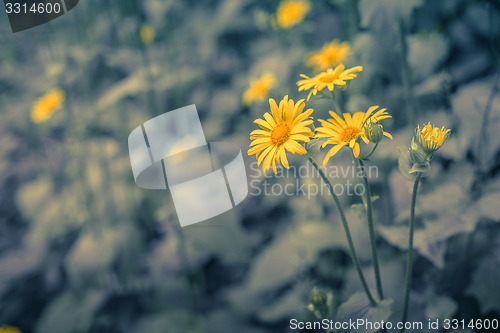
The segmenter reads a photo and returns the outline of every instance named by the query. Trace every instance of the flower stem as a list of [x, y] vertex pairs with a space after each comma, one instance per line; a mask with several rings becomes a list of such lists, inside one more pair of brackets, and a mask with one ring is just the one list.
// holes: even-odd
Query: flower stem
[[372, 258], [374, 269], [377, 290], [379, 298], [383, 299], [384, 297], [381, 279], [380, 272], [380, 267], [378, 259], [377, 249], [376, 244], [376, 238], [373, 221], [372, 210], [371, 195], [371, 191], [370, 187], [365, 170], [363, 161], [359, 160], [353, 156], [357, 168], [362, 174], [362, 178], [365, 188], [365, 206], [368, 226], [370, 239]]
[[341, 108], [335, 95], [335, 92], [332, 92], [332, 98], [331, 98], [334, 105], [335, 111], [339, 116], [342, 116], [342, 113]]
[[408, 63], [408, 47], [406, 39], [404, 22], [400, 20], [399, 27], [399, 32], [401, 52], [402, 79], [403, 86], [407, 112], [408, 122], [411, 128], [414, 126], [416, 121], [415, 112], [415, 108], [410, 67]]
[[359, 159], [360, 161], [366, 159], [368, 159], [373, 153], [376, 149], [378, 145], [378, 143], [377, 143], [375, 144], [374, 144], [370, 151], [365, 155], [360, 156]]
[[[410, 214], [409, 237], [409, 241], [407, 258], [406, 275], [406, 281], [403, 312], [402, 322], [406, 323], [408, 311], [409, 299], [412, 279], [413, 257], [413, 249], [414, 227], [414, 214], [417, 194], [418, 188], [422, 173], [418, 172], [416, 178], [414, 182], [411, 203]], [[400, 331], [400, 333], [404, 333], [405, 329], [403, 324], [403, 327]]]
[[309, 160], [314, 167], [318, 172], [323, 180], [326, 184], [334, 200], [339, 212], [346, 236], [348, 243], [350, 254], [365, 292], [372, 306], [375, 306], [377, 303], [373, 297], [369, 289], [366, 281], [363, 274], [359, 260], [354, 245], [349, 228], [345, 215], [339, 200], [333, 189], [333, 187], [328, 179], [324, 173], [313, 158], [309, 156]]

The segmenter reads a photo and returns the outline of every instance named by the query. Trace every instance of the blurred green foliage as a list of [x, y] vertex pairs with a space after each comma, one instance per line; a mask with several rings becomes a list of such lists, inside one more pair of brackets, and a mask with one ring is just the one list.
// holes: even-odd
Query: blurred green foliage
[[[348, 64], [365, 68], [339, 102], [351, 113], [375, 104], [386, 107], [393, 117], [388, 126], [395, 140], [383, 140], [371, 160], [381, 170], [378, 178], [370, 180], [379, 199], [374, 204], [379, 239], [382, 275], [387, 296], [391, 298], [365, 314], [370, 318], [398, 321], [401, 309], [411, 183], [397, 170], [397, 145], [409, 145], [415, 124], [409, 124], [403, 80], [403, 60], [407, 61], [417, 123], [429, 121], [452, 128], [452, 135], [435, 157], [428, 176], [424, 177], [417, 205], [416, 258], [409, 320], [425, 321], [429, 318], [498, 318], [500, 311], [499, 265], [500, 223], [500, 113], [499, 80], [500, 6], [498, 1], [400, 1], [394, 0], [314, 1], [305, 21], [289, 30], [274, 31], [269, 22], [280, 1], [219, 0], [201, 1], [128, 0], [116, 2], [81, 1], [75, 9], [57, 20], [24, 32], [11, 34], [5, 13], [0, 13], [0, 324], [16, 325], [24, 332], [191, 332], [244, 333], [289, 332], [289, 319], [313, 320], [317, 316], [306, 308], [314, 285], [326, 291], [331, 313], [345, 319], [366, 303], [346, 251], [346, 241], [329, 197], [249, 196], [241, 206], [209, 221], [180, 229], [169, 192], [141, 190], [134, 183], [128, 156], [127, 137], [132, 128], [157, 115], [190, 104], [197, 104], [207, 140], [230, 140], [245, 149], [249, 143], [248, 133], [255, 127], [252, 121], [268, 110], [267, 102], [244, 107], [240, 99], [250, 79], [266, 71], [274, 72], [279, 83], [270, 96], [278, 100], [288, 93], [292, 99], [306, 98], [295, 87], [300, 73], [311, 74], [302, 62], [307, 53], [335, 38], [349, 41], [354, 49]], [[374, 287], [366, 228], [357, 197], [342, 196], [344, 206], [355, 205], [347, 213], [369, 285]], [[46, 122], [34, 125], [29, 117], [34, 100], [56, 86], [66, 92], [66, 104]], [[147, 46], [141, 42], [139, 32], [145, 22], [155, 30], [155, 39]], [[321, 100], [311, 100], [315, 118], [324, 117], [332, 106]], [[342, 154], [331, 163], [348, 164], [348, 155]], [[402, 59], [403, 43], [407, 48], [407, 59]], [[271, 182], [293, 182], [270, 177]], [[318, 177], [300, 182], [320, 182]]]

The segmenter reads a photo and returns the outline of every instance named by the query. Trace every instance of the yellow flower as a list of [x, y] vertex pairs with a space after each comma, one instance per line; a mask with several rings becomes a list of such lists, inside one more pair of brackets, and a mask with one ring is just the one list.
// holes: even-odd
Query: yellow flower
[[[322, 165], [326, 165], [329, 159], [333, 156], [343, 147], [348, 145], [353, 151], [354, 156], [357, 158], [360, 154], [359, 137], [367, 144], [369, 142], [366, 136], [365, 127], [369, 122], [376, 123], [391, 116], [387, 113], [385, 107], [372, 114], [379, 106], [372, 106], [365, 112], [357, 112], [353, 115], [346, 113], [343, 114], [343, 118], [332, 111], [329, 112], [333, 118], [326, 120], [319, 119], [323, 127], [317, 128], [316, 138], [329, 138], [320, 146], [323, 148], [330, 143], [334, 145], [327, 154]], [[383, 132], [384, 135], [392, 139], [392, 137], [388, 132]]]
[[313, 67], [316, 72], [327, 70], [328, 68], [337, 66], [345, 61], [350, 51], [350, 46], [348, 42], [340, 42], [337, 38], [331, 42], [326, 44], [319, 50], [314, 51], [309, 54], [306, 58], [306, 66]]
[[259, 118], [254, 121], [261, 129], [255, 130], [250, 133], [251, 144], [247, 155], [255, 154], [258, 161], [258, 165], [262, 164], [263, 171], [266, 172], [272, 166], [275, 173], [277, 172], [276, 164], [280, 164], [289, 169], [289, 164], [286, 155], [286, 151], [295, 154], [306, 154], [306, 149], [299, 142], [309, 142], [313, 132], [308, 126], [314, 122], [310, 116], [313, 112], [312, 108], [303, 111], [305, 106], [304, 99], [300, 100], [296, 103], [292, 100], [285, 96], [278, 106], [275, 100], [271, 98], [269, 100], [271, 115], [268, 111], [263, 115], [264, 119]]
[[357, 77], [357, 73], [363, 70], [363, 66], [358, 66], [345, 70], [344, 71], [345, 67], [342, 63], [335, 68], [336, 69], [330, 68], [326, 71], [321, 73], [311, 78], [301, 73], [301, 77], [306, 78], [303, 80], [299, 80], [297, 83], [299, 91], [312, 89], [311, 90], [308, 95], [307, 100], [310, 100], [311, 95], [315, 95], [326, 87], [331, 91], [334, 91], [335, 86], [346, 86], [346, 81], [350, 80]]
[[289, 0], [280, 2], [276, 14], [274, 24], [278, 27], [286, 29], [291, 27], [303, 21], [305, 16], [309, 11], [311, 6], [309, 1], [299, 0]]
[[146, 45], [150, 44], [154, 39], [155, 37], [155, 32], [153, 28], [148, 24], [143, 24], [140, 29], [140, 37], [142, 42]]
[[21, 333], [21, 331], [16, 327], [4, 325], [0, 327], [0, 333]]
[[243, 103], [248, 106], [252, 104], [255, 101], [262, 101], [267, 98], [270, 90], [275, 86], [277, 81], [274, 75], [270, 72], [265, 72], [262, 76], [251, 81], [250, 85], [243, 95]]
[[425, 153], [429, 155], [433, 153], [442, 146], [448, 137], [451, 130], [447, 129], [443, 126], [441, 129], [437, 127], [433, 127], [430, 122], [426, 125], [423, 126], [421, 130], [419, 125], [415, 130], [415, 137], [417, 142], [421, 146]]
[[62, 105], [65, 99], [65, 95], [64, 91], [58, 88], [54, 88], [48, 92], [43, 96], [36, 101], [32, 109], [31, 116], [32, 121], [36, 123], [40, 123], [45, 121], [49, 119], [55, 111], [57, 111]]

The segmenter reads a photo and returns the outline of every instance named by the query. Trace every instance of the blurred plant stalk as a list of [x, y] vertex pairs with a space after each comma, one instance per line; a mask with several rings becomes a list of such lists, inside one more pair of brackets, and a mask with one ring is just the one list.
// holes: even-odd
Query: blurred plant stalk
[[[418, 188], [422, 174], [421, 172], [417, 172], [416, 178], [413, 185], [410, 212], [409, 235], [408, 251], [407, 256], [406, 274], [405, 289], [402, 322], [406, 324], [408, 312], [409, 299], [412, 280], [413, 260], [413, 249], [414, 233], [415, 207], [417, 195]], [[405, 331], [404, 324], [403, 327], [400, 331], [400, 333], [404, 333]]]
[[361, 267], [359, 260], [352, 238], [348, 223], [346, 219], [345, 214], [341, 205], [340, 201], [335, 192], [331, 183], [317, 163], [313, 157], [308, 157], [309, 161], [318, 172], [323, 180], [327, 186], [331, 194], [339, 212], [347, 240], [351, 257], [364, 290], [372, 306], [375, 306], [377, 303], [371, 293], [363, 273]]
[[[361, 159], [355, 158], [353, 154], [352, 156], [357, 170], [361, 170], [362, 175], [361, 179], [364, 185], [365, 189], [365, 196], [362, 198], [366, 212], [367, 222], [369, 231], [371, 250], [373, 264], [377, 290], [380, 300], [384, 299], [384, 295], [382, 285], [380, 271], [380, 267], [378, 257], [376, 241], [376, 237], [373, 220], [372, 207], [372, 199], [370, 185], [367, 178], [363, 161]], [[376, 144], [374, 147], [376, 148]]]
[[412, 127], [416, 125], [415, 105], [414, 98], [411, 75], [410, 69], [408, 61], [408, 46], [406, 38], [406, 28], [402, 19], [399, 24], [399, 35], [401, 51], [401, 61], [402, 79], [407, 115], [408, 124]]

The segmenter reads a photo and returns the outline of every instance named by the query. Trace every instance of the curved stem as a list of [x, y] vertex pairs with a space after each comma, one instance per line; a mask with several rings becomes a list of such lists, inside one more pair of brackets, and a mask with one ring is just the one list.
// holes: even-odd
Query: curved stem
[[[406, 323], [408, 311], [409, 299], [412, 279], [413, 257], [413, 249], [414, 227], [414, 214], [417, 194], [419, 183], [422, 175], [423, 174], [419, 172], [414, 182], [411, 203], [410, 214], [409, 237], [409, 241], [407, 258], [406, 275], [406, 282], [404, 300], [403, 313], [402, 322]], [[404, 333], [405, 329], [403, 324], [403, 327], [400, 331], [400, 333]]]
[[370, 186], [368, 182], [367, 175], [365, 170], [363, 161], [359, 160], [353, 156], [356, 166], [358, 170], [356, 171], [362, 173], [362, 177], [363, 183], [365, 187], [365, 206], [370, 239], [372, 258], [373, 263], [376, 282], [377, 291], [380, 299], [383, 299], [384, 297], [381, 279], [380, 272], [380, 267], [378, 259], [377, 249], [376, 244], [376, 237], [374, 228], [372, 212], [371, 191]]
[[324, 173], [313, 158], [309, 156], [309, 160], [314, 167], [318, 172], [323, 180], [326, 184], [334, 200], [339, 212], [346, 236], [348, 243], [350, 254], [365, 292], [372, 306], [375, 306], [377, 303], [373, 297], [369, 289], [366, 281], [363, 274], [359, 260], [354, 245], [349, 228], [344, 212], [342, 208], [339, 200], [333, 189], [333, 187], [328, 179]]
[[359, 157], [360, 160], [368, 159], [373, 153], [376, 149], [378, 145], [378, 143], [377, 143], [375, 144], [374, 144], [370, 151], [366, 154]]

